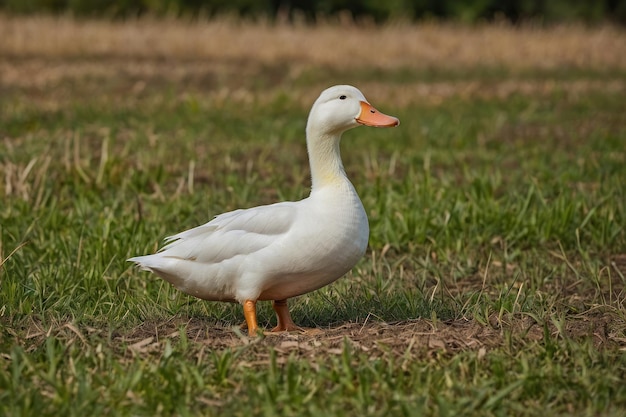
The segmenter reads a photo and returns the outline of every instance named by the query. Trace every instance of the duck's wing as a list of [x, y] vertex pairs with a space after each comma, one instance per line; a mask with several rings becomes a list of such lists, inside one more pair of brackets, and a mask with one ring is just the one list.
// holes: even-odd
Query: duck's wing
[[242, 255], [247, 255], [267, 247], [278, 240], [280, 236], [286, 234], [292, 227], [296, 217], [297, 203], [284, 202], [265, 206], [237, 210], [219, 215], [208, 223], [166, 238], [167, 244], [159, 251], [158, 255], [206, 263], [216, 263]]

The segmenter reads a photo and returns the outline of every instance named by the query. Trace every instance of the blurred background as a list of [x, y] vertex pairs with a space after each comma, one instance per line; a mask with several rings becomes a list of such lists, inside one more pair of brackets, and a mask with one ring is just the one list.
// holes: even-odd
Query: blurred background
[[368, 20], [379, 22], [394, 20], [447, 19], [469, 23], [478, 21], [507, 20], [515, 23], [528, 20], [548, 23], [581, 22], [591, 23], [610, 22], [626, 23], [626, 1], [622, 0], [472, 0], [463, 1], [449, 0], [392, 0], [388, 1], [370, 0], [296, 0], [292, 1], [278, 0], [75, 0], [0, 0], [0, 10], [11, 13], [60, 13], [81, 16], [102, 16], [118, 18], [127, 18], [145, 15], [160, 16], [211, 16], [227, 14], [243, 17], [285, 20], [303, 20], [310, 22], [343, 13], [357, 20]]

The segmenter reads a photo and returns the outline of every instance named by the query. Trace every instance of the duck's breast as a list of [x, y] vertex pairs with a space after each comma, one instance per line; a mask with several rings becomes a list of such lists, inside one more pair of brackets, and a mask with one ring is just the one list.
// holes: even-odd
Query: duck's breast
[[318, 289], [338, 279], [350, 270], [363, 255], [366, 249], [369, 235], [369, 227], [367, 217], [360, 200], [351, 184], [348, 182], [340, 187], [315, 190], [309, 198], [301, 201], [293, 228], [282, 241], [271, 248], [280, 261], [266, 271], [267, 277], [260, 299], [273, 299], [288, 298]]

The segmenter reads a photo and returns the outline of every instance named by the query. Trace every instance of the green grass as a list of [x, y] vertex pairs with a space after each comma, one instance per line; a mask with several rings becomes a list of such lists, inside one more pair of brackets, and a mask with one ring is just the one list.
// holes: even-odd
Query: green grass
[[[290, 91], [265, 68], [251, 87], [252, 100], [210, 98], [199, 85], [184, 91], [178, 85], [152, 83], [143, 93], [121, 97], [103, 85], [99, 95], [92, 79], [40, 92], [10, 87], [0, 98], [0, 260], [0, 415], [9, 415], [370, 415], [437, 416], [482, 415], [623, 415], [626, 409], [626, 313], [624, 308], [626, 260], [626, 120], [623, 90], [606, 88], [507, 95], [453, 94], [436, 101], [426, 100], [399, 107], [392, 97], [366, 95], [379, 109], [402, 119], [401, 127], [391, 130], [357, 129], [344, 135], [343, 162], [368, 211], [371, 228], [370, 246], [364, 259], [342, 281], [293, 301], [293, 317], [301, 325], [323, 329], [322, 334], [269, 336], [252, 342], [231, 328], [244, 321], [240, 306], [199, 301], [179, 293], [157, 277], [135, 270], [124, 259], [156, 250], [164, 237], [202, 223], [223, 211], [307, 196], [309, 182], [303, 133], [308, 107], [301, 104], [298, 87]], [[604, 74], [564, 70], [517, 75], [504, 71], [468, 71], [467, 80], [522, 82], [535, 79], [601, 80]], [[398, 70], [350, 73], [332, 70], [329, 77], [366, 85], [374, 78], [410, 91], [416, 79], [429, 83], [442, 80]], [[305, 87], [322, 82], [323, 69], [305, 73], [294, 84]], [[261, 325], [270, 326], [274, 318], [266, 302], [260, 309]], [[407, 323], [430, 330], [409, 332]], [[464, 81], [461, 70], [452, 81]], [[623, 73], [612, 77], [624, 83]]]

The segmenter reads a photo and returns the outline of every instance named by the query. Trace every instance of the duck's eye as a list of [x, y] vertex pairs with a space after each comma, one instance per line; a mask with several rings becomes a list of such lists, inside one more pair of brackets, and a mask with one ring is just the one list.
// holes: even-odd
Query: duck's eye
[[340, 100], [344, 100], [348, 97], [346, 95], [342, 95], [339, 97]]

